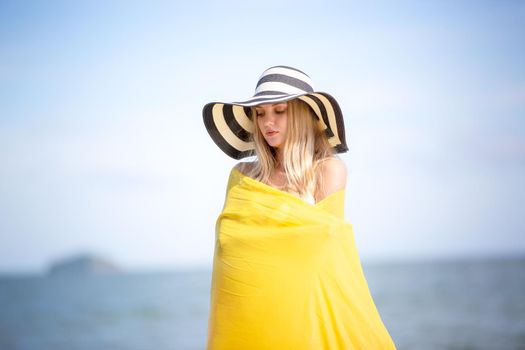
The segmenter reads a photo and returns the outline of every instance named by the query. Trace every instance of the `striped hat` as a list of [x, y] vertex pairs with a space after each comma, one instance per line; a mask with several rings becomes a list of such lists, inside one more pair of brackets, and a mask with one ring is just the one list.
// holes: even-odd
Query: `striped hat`
[[344, 122], [341, 110], [336, 100], [328, 94], [323, 92], [314, 92], [313, 84], [309, 76], [300, 70], [286, 66], [274, 66], [264, 71], [257, 83], [254, 96], [242, 102], [212, 102], [205, 105], [203, 109], [203, 117], [205, 126], [213, 141], [230, 157], [237, 159], [255, 155], [255, 148], [252, 136], [255, 127], [252, 119], [250, 107], [270, 103], [279, 103], [297, 98], [307, 103], [315, 113], [323, 127], [330, 143], [337, 153], [343, 153], [348, 151], [345, 138]]

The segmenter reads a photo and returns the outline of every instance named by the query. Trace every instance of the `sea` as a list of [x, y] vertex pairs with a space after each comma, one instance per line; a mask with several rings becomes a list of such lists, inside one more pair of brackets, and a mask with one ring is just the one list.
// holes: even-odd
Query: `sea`
[[[0, 350], [82, 350], [119, 349], [134, 350], [205, 349], [206, 343], [211, 273], [209, 269], [149, 272], [131, 272], [90, 276], [0, 275]], [[525, 349], [525, 255], [509, 257], [459, 258], [451, 259], [370, 263], [363, 262], [363, 269], [371, 292], [382, 319], [399, 350], [421, 349], [426, 350], [440, 349], [461, 350], [479, 349], [512, 350]]]

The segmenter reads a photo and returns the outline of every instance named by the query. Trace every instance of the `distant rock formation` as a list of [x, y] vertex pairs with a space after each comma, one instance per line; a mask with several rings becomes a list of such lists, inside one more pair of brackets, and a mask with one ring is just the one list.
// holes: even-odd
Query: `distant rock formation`
[[108, 260], [88, 253], [85, 253], [58, 260], [50, 264], [48, 271], [48, 275], [53, 276], [63, 275], [67, 276], [90, 275], [95, 275], [119, 272], [120, 268]]

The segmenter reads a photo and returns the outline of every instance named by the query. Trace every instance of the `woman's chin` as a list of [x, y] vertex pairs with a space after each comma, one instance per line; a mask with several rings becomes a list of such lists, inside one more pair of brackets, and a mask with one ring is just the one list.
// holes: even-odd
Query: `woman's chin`
[[275, 148], [279, 148], [282, 144], [283, 143], [276, 140], [272, 140], [268, 141], [267, 139], [267, 143], [270, 147]]

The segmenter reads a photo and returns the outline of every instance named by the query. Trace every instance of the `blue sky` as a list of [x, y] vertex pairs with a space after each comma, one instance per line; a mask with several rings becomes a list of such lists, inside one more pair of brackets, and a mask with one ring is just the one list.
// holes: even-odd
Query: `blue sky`
[[240, 100], [252, 96], [257, 79], [264, 69], [279, 64], [294, 66], [310, 74], [317, 90], [329, 92], [340, 102], [344, 115], [350, 152], [341, 155], [349, 171], [346, 198], [346, 217], [353, 225], [357, 245], [364, 261], [445, 257], [465, 255], [524, 253], [525, 143], [525, 25], [525, 5], [518, 1], [443, 1], [305, 2], [196, 2], [185, 4], [166, 2], [5, 2], [0, 2], [0, 186], [0, 271], [42, 271], [52, 259], [90, 250], [109, 257], [127, 268], [146, 269], [212, 265], [215, 222], [223, 203], [228, 172], [236, 162], [222, 153], [209, 138], [202, 122], [201, 109], [206, 102]]

